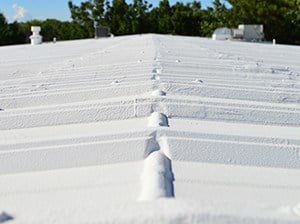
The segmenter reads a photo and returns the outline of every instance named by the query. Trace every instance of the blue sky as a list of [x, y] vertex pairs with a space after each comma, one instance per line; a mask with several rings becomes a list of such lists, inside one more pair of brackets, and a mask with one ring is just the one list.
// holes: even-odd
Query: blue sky
[[[9, 22], [12, 22], [13, 20], [22, 21], [33, 19], [38, 19], [55, 18], [61, 20], [70, 20], [70, 13], [67, 4], [68, 0], [0, 0], [0, 12], [3, 13]], [[201, 0], [202, 6], [205, 7], [212, 1], [210, 0]], [[158, 4], [159, 0], [147, 0], [154, 5]], [[73, 0], [73, 3], [78, 4], [82, 1], [80, 0]], [[172, 5], [177, 0], [169, 0]], [[190, 0], [182, 0], [184, 3]], [[130, 2], [130, 0], [127, 1]]]

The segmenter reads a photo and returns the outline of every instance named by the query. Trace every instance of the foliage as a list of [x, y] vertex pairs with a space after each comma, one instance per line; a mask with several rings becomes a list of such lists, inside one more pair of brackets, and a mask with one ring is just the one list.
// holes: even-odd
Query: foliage
[[226, 7], [225, 4], [220, 2], [220, 0], [214, 0], [213, 3], [213, 7], [208, 7], [203, 13], [203, 19], [201, 24], [202, 34], [204, 36], [211, 36], [215, 29], [222, 27], [231, 27], [230, 24], [229, 15], [229, 11]]
[[85, 27], [85, 29], [88, 33], [87, 36], [91, 38], [94, 34], [94, 22], [97, 22], [97, 24], [105, 24], [105, 14], [107, 10], [106, 8], [109, 6], [109, 3], [104, 0], [87, 0], [89, 1], [82, 2], [80, 6], [78, 6], [74, 5], [72, 1], [68, 1], [68, 5], [71, 13], [71, 17], [75, 23]]
[[300, 0], [254, 0], [250, 1], [242, 0], [227, 0], [232, 5], [231, 12], [231, 20], [234, 25], [241, 24], [263, 24], [265, 29], [265, 36], [268, 41], [274, 38], [281, 43], [295, 43], [296, 40], [300, 38], [299, 34], [300, 33], [296, 34], [300, 26], [298, 18], [299, 20], [300, 8]]
[[72, 22], [62, 22], [58, 20], [52, 19], [48, 19], [44, 21], [34, 20], [24, 23], [20, 24], [24, 33], [26, 36], [26, 42], [29, 42], [29, 38], [31, 34], [31, 26], [40, 26], [41, 28], [41, 34], [43, 37], [43, 41], [47, 41], [45, 42], [52, 41], [54, 37], [58, 40], [66, 40], [77, 39], [88, 38], [87, 33], [87, 32], [84, 27], [79, 24]]
[[8, 24], [3, 14], [0, 14], [0, 45], [4, 45], [17, 44], [23, 43], [25, 39], [25, 35], [20, 25], [16, 22], [15, 22]]
[[125, 0], [113, 0], [112, 2], [112, 6], [108, 5], [107, 10], [107, 12], [105, 16], [105, 20], [114, 34], [116, 35], [129, 34], [131, 33], [130, 23], [129, 8]]
[[172, 8], [172, 17], [171, 17], [173, 28], [173, 34], [188, 35], [200, 35], [200, 26], [201, 16], [200, 9], [201, 11], [201, 6], [199, 2], [188, 3], [185, 5], [182, 3], [177, 2]]

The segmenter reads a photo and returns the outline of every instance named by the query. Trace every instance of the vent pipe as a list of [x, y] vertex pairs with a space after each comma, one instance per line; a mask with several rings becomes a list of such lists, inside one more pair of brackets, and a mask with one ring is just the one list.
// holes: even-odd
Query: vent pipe
[[32, 45], [37, 45], [42, 43], [42, 36], [38, 33], [41, 31], [41, 27], [37, 26], [33, 26], [31, 27], [32, 35], [30, 36], [31, 44]]

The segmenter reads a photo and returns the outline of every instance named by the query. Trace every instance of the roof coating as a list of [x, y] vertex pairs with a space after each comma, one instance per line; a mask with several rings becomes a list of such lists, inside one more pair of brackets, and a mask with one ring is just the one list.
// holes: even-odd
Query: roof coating
[[0, 48], [0, 223], [137, 223], [300, 223], [300, 48], [291, 46], [211, 40], [202, 38], [147, 34], [104, 39], [61, 42], [33, 46], [25, 45]]

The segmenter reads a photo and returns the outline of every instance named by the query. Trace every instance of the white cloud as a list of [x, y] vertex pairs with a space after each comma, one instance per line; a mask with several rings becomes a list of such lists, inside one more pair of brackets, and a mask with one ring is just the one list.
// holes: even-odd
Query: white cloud
[[27, 11], [24, 7], [20, 6], [17, 4], [13, 4], [12, 9], [13, 7], [14, 13], [13, 20], [17, 20], [22, 19], [26, 16]]

